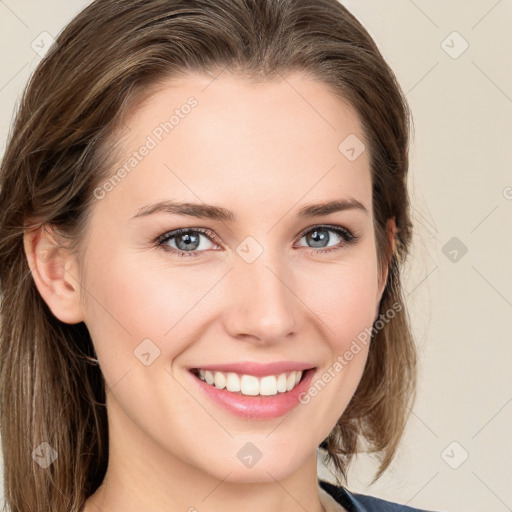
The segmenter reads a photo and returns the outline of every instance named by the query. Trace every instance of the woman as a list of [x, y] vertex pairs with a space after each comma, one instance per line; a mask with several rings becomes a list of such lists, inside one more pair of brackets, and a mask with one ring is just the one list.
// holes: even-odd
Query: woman
[[[354, 494], [344, 487], [350, 460], [365, 444], [379, 459], [378, 479], [391, 462], [404, 429], [416, 388], [416, 354], [400, 284], [400, 268], [408, 253], [411, 235], [407, 187], [409, 111], [396, 79], [363, 26], [336, 0], [95, 0], [67, 26], [35, 72], [25, 92], [3, 160], [0, 179], [0, 283], [3, 296], [1, 315], [1, 401], [6, 503], [14, 511], [94, 511], [255, 510], [415, 510], [372, 497]], [[324, 447], [341, 483], [339, 487], [317, 479], [316, 455], [318, 446]]]

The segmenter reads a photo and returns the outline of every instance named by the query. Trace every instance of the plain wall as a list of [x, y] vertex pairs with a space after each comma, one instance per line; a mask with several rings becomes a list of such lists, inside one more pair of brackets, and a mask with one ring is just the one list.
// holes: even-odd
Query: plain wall
[[[409, 310], [420, 353], [419, 393], [401, 447], [391, 468], [375, 485], [368, 487], [377, 465], [368, 457], [360, 456], [350, 471], [349, 489], [430, 510], [475, 512], [483, 510], [504, 511], [512, 509], [512, 444], [510, 433], [512, 414], [512, 339], [509, 328], [512, 317], [512, 81], [511, 50], [512, 0], [347, 0], [342, 2], [356, 15], [371, 33], [405, 90], [414, 116], [415, 136], [411, 147], [410, 188], [416, 232], [413, 252], [405, 277]], [[32, 70], [41, 59], [31, 46], [40, 43], [43, 31], [56, 36], [68, 21], [89, 2], [76, 0], [5, 0], [0, 3], [0, 38], [1, 58], [0, 91], [0, 149], [3, 153], [15, 103]], [[319, 475], [334, 480], [326, 467], [319, 466]]]

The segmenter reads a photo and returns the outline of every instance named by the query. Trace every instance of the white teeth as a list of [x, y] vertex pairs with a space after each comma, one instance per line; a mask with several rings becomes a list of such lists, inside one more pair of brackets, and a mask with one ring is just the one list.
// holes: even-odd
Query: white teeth
[[245, 395], [255, 396], [259, 394], [259, 382], [257, 377], [249, 375], [243, 375], [241, 379], [241, 393]]
[[209, 371], [205, 371], [204, 376], [205, 381], [209, 384], [214, 384], [214, 377], [213, 373]]
[[226, 384], [226, 377], [223, 373], [219, 372], [215, 372], [214, 379], [215, 388], [221, 389], [225, 388]]
[[277, 391], [279, 392], [283, 392], [287, 391], [287, 378], [285, 373], [281, 374], [280, 374], [277, 380]]
[[226, 384], [226, 388], [228, 391], [235, 392], [240, 392], [241, 390], [241, 384], [240, 379], [236, 373], [231, 373], [231, 372], [227, 374]]
[[255, 396], [260, 395], [265, 396], [269, 396], [290, 391], [299, 383], [303, 373], [302, 371], [293, 371], [276, 375], [265, 376], [260, 378], [250, 375], [242, 375], [232, 372], [227, 373], [199, 369], [199, 378], [209, 384], [214, 386], [219, 389], [225, 389], [231, 392], [241, 392], [241, 394], [249, 396]]
[[292, 372], [288, 375], [287, 380], [287, 391], [289, 391], [294, 387], [296, 378], [294, 372]]
[[266, 396], [273, 395], [277, 394], [277, 382], [275, 376], [266, 376], [261, 379], [260, 384], [260, 394]]

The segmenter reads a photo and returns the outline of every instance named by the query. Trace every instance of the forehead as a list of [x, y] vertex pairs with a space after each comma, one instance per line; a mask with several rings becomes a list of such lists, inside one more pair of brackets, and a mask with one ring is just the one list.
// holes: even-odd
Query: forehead
[[231, 204], [250, 205], [250, 198], [254, 198], [254, 206], [276, 200], [283, 206], [298, 203], [303, 197], [305, 202], [350, 196], [368, 204], [371, 182], [368, 153], [364, 150], [356, 159], [347, 158], [345, 141], [356, 142], [358, 152], [364, 145], [364, 134], [358, 117], [351, 105], [334, 95], [328, 85], [299, 73], [292, 73], [278, 79], [254, 83], [233, 74], [222, 74], [216, 78], [199, 74], [192, 74], [158, 83], [124, 118], [126, 129], [120, 139], [120, 157], [112, 171], [114, 173], [124, 166], [123, 178], [108, 198], [122, 200], [128, 213], [150, 201], [177, 199], [211, 203], [229, 200]]

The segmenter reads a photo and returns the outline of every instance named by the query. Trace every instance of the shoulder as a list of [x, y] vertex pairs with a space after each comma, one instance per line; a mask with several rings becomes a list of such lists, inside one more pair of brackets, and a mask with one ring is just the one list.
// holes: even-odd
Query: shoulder
[[320, 487], [328, 493], [349, 512], [425, 512], [430, 512], [423, 509], [419, 509], [384, 500], [376, 497], [360, 494], [350, 492], [342, 486], [337, 486], [322, 480], [318, 480]]

